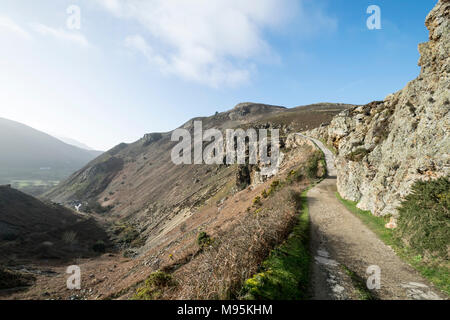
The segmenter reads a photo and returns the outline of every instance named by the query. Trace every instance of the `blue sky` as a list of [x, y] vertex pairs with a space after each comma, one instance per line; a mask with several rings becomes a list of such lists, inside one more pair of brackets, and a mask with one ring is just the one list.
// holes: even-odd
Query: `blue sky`
[[[253, 101], [290, 107], [319, 102], [338, 102], [364, 104], [374, 100], [382, 100], [385, 96], [402, 88], [419, 74], [417, 44], [428, 40], [428, 32], [424, 25], [425, 18], [437, 0], [410, 1], [404, 0], [167, 0], [100, 0], [42, 1], [16, 0], [0, 2], [0, 116], [21, 122], [40, 130], [76, 139], [96, 149], [106, 150], [121, 142], [132, 142], [149, 132], [172, 130], [192, 117], [212, 115], [217, 111], [225, 111], [240, 102]], [[369, 30], [366, 25], [368, 5], [378, 5], [381, 10], [382, 30]], [[80, 7], [81, 29], [69, 29], [67, 8], [71, 5]]]

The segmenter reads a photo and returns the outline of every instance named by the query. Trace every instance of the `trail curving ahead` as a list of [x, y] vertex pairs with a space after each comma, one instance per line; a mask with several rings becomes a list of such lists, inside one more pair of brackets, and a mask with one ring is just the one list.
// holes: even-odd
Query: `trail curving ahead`
[[336, 169], [334, 163], [334, 155], [321, 141], [299, 134], [304, 138], [311, 140], [324, 152], [328, 173], [328, 177], [309, 191], [307, 196], [311, 225], [311, 251], [313, 258], [311, 272], [310, 295], [311, 299], [328, 300], [335, 300], [358, 299], [362, 298], [361, 284], [367, 292], [366, 282], [370, 274], [366, 273], [369, 266], [379, 266], [380, 270], [381, 288], [368, 291], [376, 298], [386, 300], [408, 299], [425, 300], [432, 300], [441, 299], [446, 296], [426, 280], [414, 269], [398, 257], [390, 246], [386, 245], [367, 227], [336, 198]]

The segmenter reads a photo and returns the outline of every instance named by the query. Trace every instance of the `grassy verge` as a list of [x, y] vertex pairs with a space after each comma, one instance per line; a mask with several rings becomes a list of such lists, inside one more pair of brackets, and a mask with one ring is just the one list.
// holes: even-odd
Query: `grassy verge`
[[427, 279], [445, 292], [450, 295], [450, 276], [448, 267], [433, 259], [429, 259], [425, 261], [421, 255], [411, 248], [406, 246], [397, 238], [396, 238], [393, 230], [385, 228], [386, 221], [385, 218], [373, 216], [371, 212], [362, 210], [356, 207], [356, 202], [343, 199], [337, 192], [336, 197], [353, 213], [365, 224], [387, 245], [391, 246], [399, 257], [412, 266], [422, 274]]
[[243, 289], [244, 295], [244, 299], [273, 300], [291, 300], [304, 299], [307, 291], [310, 260], [310, 256], [308, 248], [309, 230], [309, 217], [307, 200], [306, 196], [307, 190], [298, 195], [298, 200], [300, 212], [297, 222], [290, 237], [281, 245], [273, 250], [267, 259], [262, 265], [262, 271], [246, 281]]

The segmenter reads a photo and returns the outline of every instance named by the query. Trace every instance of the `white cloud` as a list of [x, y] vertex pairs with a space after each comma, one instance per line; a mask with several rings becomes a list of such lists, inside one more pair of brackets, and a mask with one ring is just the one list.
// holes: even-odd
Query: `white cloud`
[[132, 0], [119, 1], [115, 0], [97, 0], [109, 11], [119, 17], [137, 22], [143, 29], [139, 35], [131, 35], [125, 41], [126, 45], [143, 53], [152, 64], [156, 66], [165, 74], [172, 74], [188, 80], [192, 80], [215, 87], [223, 84], [228, 85], [237, 85], [248, 81], [254, 64], [253, 59], [272, 59], [276, 56], [262, 36], [263, 28], [278, 26], [287, 15], [286, 4], [291, 0], [257, 0], [259, 2], [234, 0], [197, 0], [191, 1], [159, 0], [150, 0], [146, 1]]
[[29, 33], [17, 24], [10, 18], [6, 16], [0, 16], [0, 31], [3, 30], [8, 32], [12, 32], [17, 35], [18, 35], [23, 38], [30, 39], [31, 37]]
[[188, 80], [192, 80], [215, 87], [222, 85], [238, 85], [248, 81], [257, 62], [278, 62], [279, 58], [265, 38], [264, 31], [278, 28], [299, 13], [305, 24], [305, 33], [318, 29], [330, 27], [330, 19], [318, 11], [314, 15], [318, 20], [309, 19], [308, 13], [303, 10], [302, 2], [294, 0], [147, 0], [97, 0], [102, 6], [117, 17], [136, 22], [144, 29], [137, 35], [130, 35], [125, 41], [126, 46], [137, 50], [146, 56], [150, 63], [166, 74], [172, 74]]
[[57, 29], [41, 24], [33, 24], [33, 29], [40, 34], [46, 36], [50, 36], [54, 38], [59, 40], [73, 43], [83, 47], [88, 47], [90, 42], [86, 39], [84, 35], [78, 32], [71, 31], [67, 31], [63, 29]]
[[[250, 76], [250, 72], [244, 68], [238, 68], [224, 59], [220, 60], [220, 57], [212, 57], [210, 53], [205, 50], [200, 48], [196, 48], [197, 52], [193, 52], [191, 57], [180, 55], [173, 55], [167, 58], [157, 53], [142, 36], [138, 35], [130, 36], [125, 39], [125, 45], [129, 48], [134, 49], [142, 53], [152, 65], [157, 66], [162, 73], [167, 75], [172, 74], [191, 80], [207, 84], [213, 87], [223, 84], [231, 86], [247, 82]], [[251, 68], [251, 66], [246, 67]]]

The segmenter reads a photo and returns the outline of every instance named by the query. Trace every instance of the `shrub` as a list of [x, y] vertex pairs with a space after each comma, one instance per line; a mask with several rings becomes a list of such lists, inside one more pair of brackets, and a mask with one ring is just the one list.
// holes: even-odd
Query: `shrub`
[[104, 242], [100, 240], [96, 242], [92, 247], [93, 251], [100, 253], [104, 253], [106, 250], [106, 246]]
[[116, 225], [113, 230], [114, 234], [118, 235], [117, 236], [117, 242], [122, 245], [127, 246], [129, 246], [136, 242], [140, 235], [133, 225], [129, 224], [125, 224], [121, 225]]
[[171, 275], [166, 273], [162, 271], [156, 271], [151, 274], [147, 279], [144, 286], [138, 289], [133, 299], [142, 300], [152, 300], [157, 299], [161, 296], [163, 289], [176, 286], [176, 282], [173, 279]]
[[302, 180], [303, 176], [300, 170], [291, 170], [288, 175], [287, 180], [286, 178], [287, 183], [291, 184], [295, 182], [300, 182]]
[[131, 242], [130, 246], [133, 248], [139, 248], [145, 245], [146, 243], [146, 239], [142, 238], [143, 237], [139, 237], [137, 238]]
[[212, 245], [213, 241], [213, 239], [205, 232], [203, 231], [199, 233], [197, 239], [197, 243], [201, 249], [203, 249]]
[[450, 182], [448, 177], [430, 181], [418, 181], [412, 186], [412, 191], [405, 199], [400, 206], [399, 211], [398, 227], [395, 233], [396, 237], [399, 237], [420, 254], [427, 253], [433, 256], [438, 256], [448, 260], [448, 246], [450, 242], [450, 213], [449, 209], [450, 205]]
[[122, 256], [125, 258], [134, 258], [139, 254], [134, 250], [131, 249], [127, 249], [123, 251]]
[[261, 206], [262, 205], [261, 198], [260, 196], [256, 196], [253, 201], [253, 205], [257, 206]]
[[101, 204], [94, 200], [90, 200], [92, 201], [89, 201], [85, 208], [85, 212], [90, 213], [100, 213], [98, 214], [106, 213], [110, 212], [114, 207], [115, 206], [111, 205], [104, 207]]
[[276, 180], [271, 183], [271, 188], [275, 189], [280, 185], [280, 181], [278, 180]]
[[319, 167], [319, 162], [323, 159], [323, 155], [321, 151], [316, 151], [309, 159], [306, 165], [306, 166], [305, 170], [308, 177], [308, 178], [312, 179], [317, 178], [317, 175]]
[[131, 227], [127, 227], [124, 231], [121, 236], [120, 242], [124, 243], [129, 244], [133, 241], [139, 237], [139, 233], [133, 228]]
[[269, 277], [272, 272], [271, 270], [267, 270], [269, 271], [259, 273], [255, 275], [251, 278], [246, 280], [243, 286], [243, 290], [246, 294], [246, 299], [251, 300], [251, 298], [255, 297], [259, 297], [263, 296], [263, 292], [262, 292], [264, 287], [267, 283]]
[[281, 185], [281, 182], [278, 180], [274, 180], [271, 184], [268, 191], [268, 195], [271, 195], [278, 190]]

